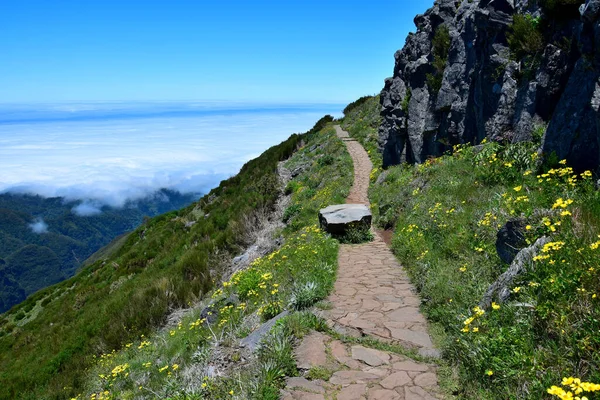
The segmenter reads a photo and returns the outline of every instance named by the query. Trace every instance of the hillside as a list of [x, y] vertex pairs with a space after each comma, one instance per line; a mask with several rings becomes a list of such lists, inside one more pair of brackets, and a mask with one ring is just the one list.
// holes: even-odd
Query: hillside
[[4, 312], [36, 291], [73, 276], [77, 270], [89, 256], [117, 236], [134, 229], [142, 223], [144, 217], [150, 217], [186, 206], [196, 199], [196, 195], [180, 193], [164, 189], [137, 201], [131, 201], [120, 208], [106, 207], [90, 209], [88, 213], [77, 211], [86, 204], [79, 201], [67, 201], [62, 198], [44, 198], [39, 196], [5, 193], [0, 195], [0, 313]]
[[[298, 203], [287, 208], [283, 216], [288, 223], [287, 233], [283, 232], [286, 242], [304, 240], [316, 219], [316, 210], [337, 197], [343, 198], [349, 187], [349, 167], [342, 168], [337, 158], [342, 157], [340, 144], [330, 140], [332, 129], [322, 131], [328, 119], [324, 119], [305, 135], [293, 135], [286, 141], [244, 165], [239, 174], [225, 181], [193, 205], [149, 220], [129, 236], [123, 246], [113, 256], [85, 267], [73, 278], [40, 291], [3, 315], [0, 342], [0, 398], [65, 398], [80, 393], [87, 383], [85, 379], [86, 370], [94, 364], [95, 357], [129, 347], [128, 343], [135, 342], [140, 346], [140, 335], [147, 335], [167, 322], [167, 318], [174, 309], [197, 304], [223, 274], [232, 272], [229, 268], [232, 258], [254, 243], [253, 232], [263, 224], [269, 225], [268, 219], [282, 193], [279, 182], [277, 162], [288, 158], [303, 144], [305, 149], [296, 159], [290, 170], [302, 171], [312, 165], [320, 168], [320, 173], [302, 175], [302, 180], [288, 188]], [[303, 257], [314, 258], [320, 251], [324, 256], [309, 262], [316, 267], [322, 262], [335, 262], [335, 243], [319, 235]], [[267, 308], [262, 312], [270, 316], [290, 295], [295, 277], [290, 276], [286, 266], [278, 279], [282, 282], [279, 296], [265, 298]], [[294, 260], [298, 273], [307, 272], [300, 260]], [[194, 336], [187, 350], [195, 350], [199, 337]], [[293, 258], [282, 251], [282, 259]], [[186, 353], [180, 365], [192, 354]], [[338, 175], [331, 183], [326, 178]], [[281, 296], [281, 302], [274, 300]]]

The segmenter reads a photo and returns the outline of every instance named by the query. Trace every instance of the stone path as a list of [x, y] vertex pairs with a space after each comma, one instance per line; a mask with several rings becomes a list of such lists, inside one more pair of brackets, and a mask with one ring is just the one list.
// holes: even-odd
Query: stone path
[[434, 365], [418, 363], [406, 357], [356, 345], [347, 345], [315, 331], [305, 339], [296, 351], [299, 367], [306, 369], [318, 366], [328, 380], [318, 379], [310, 380], [304, 377], [288, 378], [286, 389], [283, 393], [282, 400], [323, 400], [327, 399], [348, 400], [435, 400], [434, 394], [437, 390], [437, 377]]
[[[379, 340], [399, 344], [416, 350], [423, 356], [438, 356], [427, 330], [427, 322], [419, 310], [420, 300], [405, 273], [379, 234], [375, 233], [375, 241], [357, 245], [340, 245], [338, 276], [333, 293], [328, 299], [332, 308], [321, 313], [335, 329], [353, 336], [369, 335]], [[429, 400], [439, 398], [435, 366], [417, 362], [401, 356], [355, 345], [350, 346], [316, 332], [304, 338], [296, 353], [299, 368], [307, 371], [316, 366], [333, 374], [327, 381], [317, 380], [310, 381], [305, 378], [290, 378], [283, 393], [283, 400], [322, 400], [326, 399], [349, 400]], [[354, 163], [354, 184], [346, 203], [369, 204], [368, 196], [369, 178], [372, 166], [367, 153], [359, 143], [350, 138], [340, 127], [336, 126], [337, 134], [346, 144]]]

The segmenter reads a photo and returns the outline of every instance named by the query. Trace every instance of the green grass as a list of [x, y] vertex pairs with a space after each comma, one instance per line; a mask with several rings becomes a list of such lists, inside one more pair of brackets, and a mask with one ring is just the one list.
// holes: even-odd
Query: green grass
[[382, 160], [376, 156], [378, 149], [377, 140], [378, 132], [378, 128], [382, 121], [380, 114], [380, 95], [375, 96], [367, 96], [360, 98], [363, 99], [358, 105], [347, 110], [345, 110], [344, 117], [341, 122], [342, 128], [348, 131], [350, 136], [358, 140], [371, 156], [375, 168], [380, 168], [382, 164]]

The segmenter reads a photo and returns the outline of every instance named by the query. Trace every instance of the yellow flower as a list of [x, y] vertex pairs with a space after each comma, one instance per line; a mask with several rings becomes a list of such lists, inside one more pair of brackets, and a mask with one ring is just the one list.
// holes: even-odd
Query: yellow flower
[[492, 307], [494, 310], [498, 310], [500, 307], [500, 305], [494, 302], [492, 302]]
[[514, 187], [513, 190], [517, 192], [521, 191], [522, 190], [522, 186], [520, 185], [521, 186]]
[[486, 370], [485, 374], [489, 376], [492, 376], [493, 375], [493, 371], [491, 370]]
[[474, 327], [472, 330], [472, 332], [476, 332], [475, 333], [479, 331], [479, 328], [478, 327]]
[[528, 225], [524, 228], [527, 230], [531, 230], [532, 229], [531, 225]]
[[516, 288], [512, 289], [513, 294], [514, 293], [518, 293], [521, 289], [521, 287], [514, 287]]

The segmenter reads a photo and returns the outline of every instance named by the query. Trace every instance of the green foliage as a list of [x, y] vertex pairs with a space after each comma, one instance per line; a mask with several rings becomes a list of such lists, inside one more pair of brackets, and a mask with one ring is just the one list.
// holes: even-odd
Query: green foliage
[[344, 115], [346, 116], [351, 113], [355, 109], [361, 106], [372, 98], [374, 96], [363, 96], [351, 103], [346, 106], [343, 111]]
[[[341, 125], [344, 129], [348, 131], [351, 136], [359, 141], [369, 154], [374, 155], [378, 153], [378, 129], [382, 121], [380, 114], [380, 96], [364, 96], [365, 100], [361, 102], [358, 106], [352, 108], [345, 116]], [[381, 165], [381, 161], [377, 159], [375, 166]]]
[[310, 281], [299, 285], [297, 283], [292, 291], [292, 295], [290, 299], [290, 306], [297, 310], [301, 310], [310, 307], [322, 298], [322, 294], [319, 293], [318, 286], [315, 282]]
[[333, 371], [321, 366], [314, 366], [309, 370], [307, 374], [307, 378], [310, 380], [319, 380], [328, 381], [331, 377], [333, 373]]
[[412, 97], [412, 93], [410, 88], [411, 87], [407, 88], [406, 93], [402, 101], [401, 105], [401, 109], [406, 113], [408, 113], [408, 109], [411, 97]]
[[431, 90], [437, 93], [441, 88], [443, 76], [446, 67], [451, 41], [448, 27], [444, 25], [439, 25], [436, 30], [432, 42], [432, 52], [433, 58], [432, 65], [435, 70], [435, 72], [426, 75], [427, 82]]
[[357, 244], [372, 241], [374, 237], [370, 229], [371, 228], [356, 226], [358, 227], [352, 227], [347, 230], [344, 235], [342, 235], [339, 239], [341, 243], [353, 244]]
[[510, 32], [508, 33], [507, 38], [510, 50], [515, 59], [520, 60], [527, 58], [531, 60], [535, 59], [543, 49], [544, 45], [544, 41], [542, 33], [540, 29], [540, 18], [535, 18], [529, 14], [514, 14], [513, 21], [509, 28]]
[[300, 204], [294, 204], [294, 205], [287, 207], [284, 211], [283, 217], [282, 218], [283, 222], [287, 223], [288, 222], [302, 210], [302, 208]]

